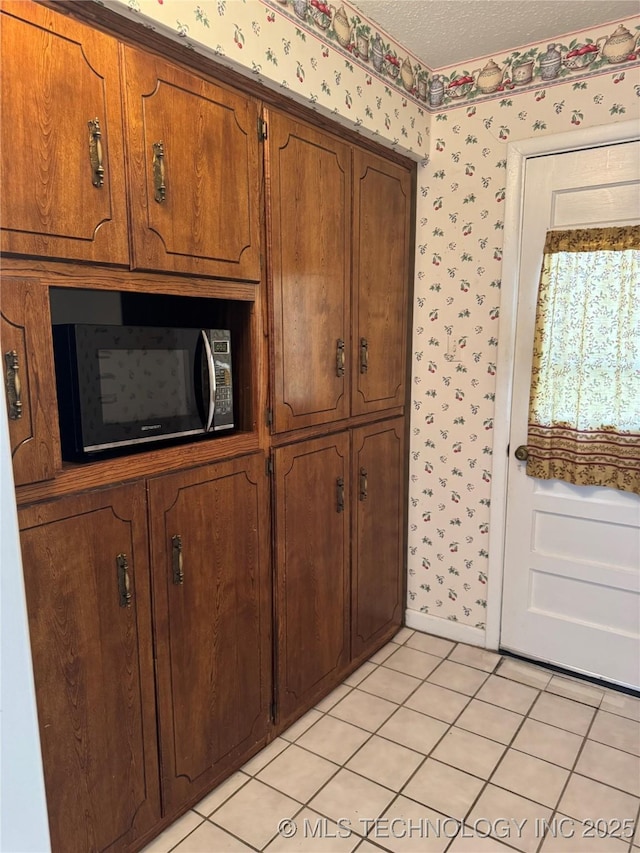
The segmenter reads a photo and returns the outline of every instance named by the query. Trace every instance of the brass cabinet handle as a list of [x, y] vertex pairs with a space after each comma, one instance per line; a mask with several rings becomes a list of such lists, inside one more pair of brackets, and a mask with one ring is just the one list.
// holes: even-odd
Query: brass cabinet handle
[[120, 607], [131, 607], [132, 595], [130, 587], [130, 582], [128, 562], [126, 555], [123, 553], [119, 553], [116, 558], [118, 583], [119, 597], [119, 601]]
[[154, 198], [157, 203], [163, 203], [166, 199], [165, 170], [165, 160], [164, 143], [160, 141], [153, 143], [153, 164], [154, 186], [155, 189]]
[[102, 136], [99, 120], [100, 119], [96, 118], [88, 122], [89, 132], [89, 156], [93, 175], [92, 182], [93, 186], [97, 188], [102, 188], [104, 184], [103, 153], [101, 140]]
[[529, 457], [529, 453], [528, 449], [526, 445], [521, 445], [514, 451], [515, 458], [519, 461], [527, 461], [528, 457]]
[[172, 538], [172, 555], [173, 577], [173, 585], [182, 585], [184, 582], [183, 559], [183, 549], [181, 535], [174, 535]]
[[336, 349], [336, 375], [340, 377], [344, 376], [345, 372], [345, 343], [343, 339], [338, 339]]
[[368, 496], [368, 476], [367, 471], [364, 467], [360, 467], [360, 478], [359, 497], [360, 501], [366, 500]]
[[16, 349], [5, 353], [7, 399], [9, 408], [9, 418], [16, 421], [22, 417], [21, 382], [19, 372], [19, 361]]
[[368, 369], [368, 340], [364, 337], [360, 339], [360, 372], [364, 374]]
[[339, 513], [344, 512], [345, 506], [345, 502], [344, 479], [339, 477], [336, 482], [337, 490], [337, 512]]

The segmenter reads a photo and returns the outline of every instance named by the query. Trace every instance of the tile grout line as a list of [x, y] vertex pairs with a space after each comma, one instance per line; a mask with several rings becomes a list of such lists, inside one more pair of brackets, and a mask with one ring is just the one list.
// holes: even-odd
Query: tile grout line
[[[386, 718], [372, 731], [363, 729], [362, 730], [367, 732], [369, 736], [361, 745], [361, 746], [356, 749], [354, 753], [347, 758], [345, 762], [340, 765], [336, 765], [337, 769], [335, 773], [320, 786], [314, 793], [307, 802], [302, 805], [301, 809], [306, 807], [311, 808], [310, 804], [311, 800], [317, 796], [328, 784], [336, 777], [340, 770], [346, 770], [351, 773], [353, 773], [363, 779], [371, 783], [378, 785], [388, 791], [394, 795], [392, 799], [388, 805], [384, 807], [384, 808], [380, 815], [376, 815], [375, 820], [379, 819], [382, 813], [392, 805], [400, 794], [400, 792], [390, 788], [387, 786], [373, 780], [351, 769], [346, 767], [346, 763], [352, 759], [377, 733], [387, 721], [394, 714], [402, 707], [404, 707], [404, 703], [413, 695], [426, 680], [426, 679], [422, 679], [413, 691], [405, 697], [405, 700], [401, 703], [392, 702], [392, 704], [396, 705], [396, 709]], [[413, 774], [404, 782], [403, 788], [406, 786], [415, 773], [424, 763], [429, 755], [425, 755], [423, 759], [416, 768]], [[280, 753], [271, 760], [274, 761], [284, 752], [285, 752], [292, 743], [297, 745], [297, 740], [289, 743], [287, 747]], [[447, 654], [447, 658], [443, 658], [437, 666], [431, 671], [434, 672], [442, 662], [448, 658]], [[328, 818], [326, 819], [334, 821], [330, 816], [326, 815], [327, 814], [322, 815], [322, 812], [319, 812], [322, 816]], [[349, 695], [354, 690], [358, 689], [359, 685], [357, 685], [346, 695]], [[323, 716], [327, 715], [331, 716], [330, 711], [333, 709], [329, 709]], [[271, 787], [273, 787], [262, 780], [256, 780]], [[457, 644], [449, 650], [449, 654], [456, 648]], [[380, 664], [376, 664], [376, 669], [383, 665], [384, 661]], [[258, 772], [262, 772], [271, 762], [268, 762], [268, 764]], [[378, 698], [384, 699], [376, 694], [369, 694], [367, 695], [374, 695]], [[317, 753], [312, 753], [311, 750], [304, 750], [310, 753], [315, 755]], [[449, 730], [448, 728], [447, 731], [443, 733], [442, 737], [444, 737]], [[275, 837], [274, 835], [268, 843], [271, 843]], [[308, 729], [299, 736], [302, 737], [306, 732]], [[401, 648], [404, 643], [402, 644], [396, 644]], [[473, 697], [474, 696], [469, 696], [469, 702]], [[343, 700], [341, 698], [336, 704], [336, 705]], [[415, 750], [411, 750], [418, 754], [422, 754], [415, 751]], [[478, 686], [478, 691], [479, 690], [482, 685]], [[334, 717], [334, 719], [340, 719], [342, 718]], [[350, 721], [340, 720], [343, 722], [348, 722]], [[300, 810], [295, 814], [299, 814], [301, 810]], [[386, 699], [386, 701], [391, 701], [393, 700]], [[304, 747], [300, 746], [301, 749], [305, 749]], [[355, 728], [361, 728], [356, 725]], [[363, 689], [361, 692], [366, 693]], [[363, 840], [366, 836], [362, 836]], [[273, 788], [274, 791], [278, 789]], [[279, 791], [280, 794], [284, 792]], [[438, 741], [433, 748], [437, 745]], [[335, 705], [331, 707], [336, 707]], [[394, 652], [391, 652], [392, 655]], [[451, 725], [448, 727], [451, 728]], [[363, 681], [366, 679], [362, 679]], [[347, 697], [345, 696], [343, 699]], [[409, 639], [410, 637], [406, 638]], [[390, 657], [391, 655], [387, 656]], [[428, 674], [431, 675], [432, 673]], [[311, 728], [312, 726], [308, 727]]]
[[[420, 802], [403, 793], [407, 787], [435, 750], [454, 727], [456, 723], [462, 715], [468, 706], [482, 688], [484, 684], [490, 676], [498, 667], [503, 658], [500, 656], [493, 670], [489, 671], [478, 669], [478, 671], [487, 673], [485, 679], [476, 689], [474, 693], [470, 694], [463, 694], [458, 691], [453, 690], [451, 691], [467, 697], [468, 701], [465, 705], [450, 723], [447, 721], [440, 721], [448, 723], [448, 727], [443, 733], [439, 739], [434, 743], [429, 751], [397, 793], [393, 801], [389, 804], [388, 809], [401, 796], [425, 808], [429, 808], [437, 813], [442, 814], [438, 809]], [[454, 660], [450, 660], [450, 656], [460, 644], [456, 643], [449, 651], [445, 657], [441, 659], [440, 663], [435, 667], [429, 675], [422, 680], [422, 684], [430, 683], [437, 687], [443, 687], [435, 682], [429, 682], [428, 680], [438, 669], [447, 660], [452, 663], [458, 663]], [[464, 824], [464, 820], [474, 806], [477, 799], [485, 788], [487, 783], [485, 782], [482, 787], [476, 798], [460, 823]], [[466, 772], [445, 763], [439, 762], [461, 772]], [[456, 835], [447, 846], [447, 850], [455, 841]], [[406, 702], [417, 691], [413, 691], [405, 700]], [[435, 762], [440, 760], [432, 758]], [[473, 669], [477, 669], [476, 667], [469, 667]], [[454, 817], [453, 820], [460, 820]], [[400, 707], [405, 707], [403, 703]], [[468, 665], [460, 663], [459, 665]], [[450, 690], [452, 688], [443, 688]], [[472, 774], [467, 774], [476, 777]]]
[[[562, 788], [555, 807], [552, 811], [551, 821], [558, 815], [563, 813], [558, 811], [558, 807], [575, 772], [578, 763], [583, 751], [588, 738], [588, 735], [595, 721], [598, 709], [596, 708], [585, 733], [581, 744], [576, 755], [568, 776]], [[536, 853], [538, 853], [547, 836], [546, 831], [536, 849]], [[578, 818], [568, 815], [571, 819], [581, 823]]]
[[[319, 811], [317, 807], [311, 808], [310, 802], [332, 782], [341, 770], [347, 770], [362, 779], [383, 789], [392, 795], [392, 799], [382, 810], [376, 819], [393, 807], [400, 797], [404, 797], [421, 807], [431, 809], [440, 815], [440, 810], [407, 796], [404, 792], [415, 776], [429, 759], [463, 773], [482, 782], [482, 787], [465, 812], [463, 819], [453, 818], [463, 825], [490, 783], [501, 790], [521, 798], [551, 811], [550, 821], [559, 813], [560, 803], [572, 778], [576, 775], [638, 799], [634, 794], [602, 780], [593, 778], [586, 774], [577, 773], [576, 769], [588, 741], [606, 748], [615, 750], [638, 759], [635, 754], [607, 743], [589, 738], [598, 714], [608, 694], [598, 686], [600, 693], [599, 702], [595, 704], [549, 689], [554, 676], [550, 676], [543, 688], [507, 675], [501, 675], [500, 670], [504, 662], [510, 660], [502, 655], [488, 650], [489, 654], [495, 654], [498, 659], [493, 668], [488, 670], [465, 660], [456, 660], [451, 657], [458, 648], [468, 648], [468, 643], [454, 643], [444, 656], [405, 644], [417, 633], [413, 630], [400, 644], [393, 638], [371, 657], [378, 654], [389, 645], [396, 645], [398, 649], [393, 649], [379, 663], [372, 660], [364, 661], [351, 677], [367, 664], [372, 664], [372, 668], [354, 684], [347, 684], [347, 679], [334, 689], [345, 686], [350, 689], [325, 711], [315, 706], [302, 715], [301, 719], [315, 709], [319, 714], [318, 718], [310, 723], [294, 740], [288, 740], [282, 735], [278, 735], [286, 743], [279, 752], [251, 775], [241, 768], [237, 771], [246, 777], [245, 781], [216, 806], [210, 816], [203, 816], [193, 806], [191, 811], [201, 820], [194, 828], [169, 849], [173, 851], [206, 822], [227, 833], [253, 851], [258, 849], [214, 821], [215, 815], [228, 801], [245, 788], [252, 779], [265, 785], [276, 793], [287, 797], [300, 806], [294, 813], [294, 818], [299, 816], [306, 808], [335, 823], [335, 819]], [[528, 755], [548, 765], [569, 771], [553, 808], [503, 787], [492, 781], [511, 750], [524, 755]], [[304, 802], [257, 777], [293, 745], [307, 753], [335, 765], [335, 769], [317, 790], [313, 791]], [[397, 790], [346, 766], [351, 761], [369, 744], [373, 737], [379, 737], [387, 742], [408, 750], [421, 758], [412, 773]], [[504, 748], [502, 755], [486, 779], [448, 763], [445, 758], [436, 758], [432, 755], [445, 738], [454, 728], [485, 739]], [[516, 749], [513, 745], [527, 719], [581, 737], [581, 743], [570, 768], [564, 767], [546, 759], [528, 753], [521, 749]], [[365, 739], [341, 764], [298, 743], [301, 738], [326, 717], [336, 720], [357, 729], [366, 735]], [[401, 708], [420, 714], [424, 717], [447, 726], [444, 732], [431, 746], [428, 752], [424, 753], [379, 732], [386, 724]], [[492, 707], [518, 714], [522, 718], [507, 745], [472, 730], [456, 725], [474, 699]], [[585, 733], [581, 735], [543, 720], [537, 720], [529, 715], [543, 694], [592, 708], [593, 714]], [[365, 729], [357, 723], [334, 716], [331, 712], [343, 701], [355, 691], [359, 690], [363, 694], [381, 699], [395, 706], [388, 716], [379, 723], [374, 730]], [[418, 709], [407, 708], [406, 704], [424, 684], [430, 684], [435, 687], [448, 690], [460, 696], [464, 696], [467, 701], [451, 722], [434, 717]], [[536, 694], [526, 713], [522, 714], [502, 704], [482, 699], [478, 695], [492, 676], [502, 679], [506, 683], [511, 683], [535, 690]], [[381, 667], [390, 672], [416, 679], [416, 687], [400, 702], [368, 691], [361, 685]], [[465, 693], [430, 680], [446, 661], [483, 673], [485, 677], [472, 694]], [[426, 676], [421, 677], [389, 665], [387, 661], [403, 647], [420, 654], [438, 658], [438, 662]], [[385, 849], [376, 841], [354, 832], [358, 839], [353, 853], [362, 847], [367, 842], [372, 844], [378, 849]], [[616, 713], [615, 709], [606, 712], [611, 716], [627, 720], [631, 723], [637, 722], [634, 717]], [[549, 828], [547, 826], [535, 850], [538, 853], [545, 842]], [[277, 830], [260, 849], [264, 850], [278, 837]], [[634, 849], [632, 836], [629, 841], [628, 847], [629, 853]], [[514, 849], [511, 844], [500, 838], [498, 842]], [[458, 834], [446, 846], [447, 851], [454, 844]], [[636, 813], [635, 830], [640, 816]], [[576, 818], [577, 823], [583, 823]]]

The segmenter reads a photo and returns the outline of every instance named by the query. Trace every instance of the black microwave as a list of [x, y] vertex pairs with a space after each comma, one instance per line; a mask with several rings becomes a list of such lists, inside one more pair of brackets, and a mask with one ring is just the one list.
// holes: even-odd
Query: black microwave
[[231, 337], [229, 330], [76, 324], [53, 326], [54, 353], [63, 458], [78, 460], [125, 451], [142, 445], [229, 430], [234, 427]]

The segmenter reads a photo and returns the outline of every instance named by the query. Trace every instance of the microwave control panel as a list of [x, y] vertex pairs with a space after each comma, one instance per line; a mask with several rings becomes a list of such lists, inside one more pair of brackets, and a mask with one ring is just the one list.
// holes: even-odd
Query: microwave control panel
[[209, 330], [209, 336], [214, 360], [215, 374], [215, 399], [214, 430], [227, 429], [234, 427], [233, 404], [233, 394], [231, 348], [230, 334], [229, 330]]

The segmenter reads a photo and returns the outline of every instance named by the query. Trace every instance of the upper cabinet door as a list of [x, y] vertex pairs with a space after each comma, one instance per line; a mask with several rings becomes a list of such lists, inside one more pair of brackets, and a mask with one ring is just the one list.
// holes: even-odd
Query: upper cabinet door
[[273, 110], [268, 116], [268, 212], [271, 241], [271, 262], [273, 314], [274, 382], [274, 430], [280, 432], [346, 418], [349, 413], [348, 393], [350, 321], [350, 264], [351, 153], [349, 146], [315, 128]]
[[2, 224], [1, 248], [3, 252], [128, 265], [128, 249], [124, 167], [117, 41], [34, 3], [4, 2], [1, 9], [0, 47], [3, 75], [1, 91], [0, 220]]
[[132, 226], [133, 267], [252, 281], [260, 281], [260, 165], [258, 133], [259, 106], [257, 101], [208, 82], [155, 56], [123, 47]]
[[62, 466], [58, 420], [58, 412], [53, 355], [50, 330], [51, 324], [48, 288], [37, 281], [4, 277], [0, 283], [0, 329], [9, 431], [15, 484], [19, 485], [52, 479]]
[[406, 374], [407, 328], [411, 216], [411, 175], [407, 169], [357, 148], [354, 152], [354, 327], [352, 349], [353, 384], [352, 414], [357, 415], [403, 406], [405, 402]]

